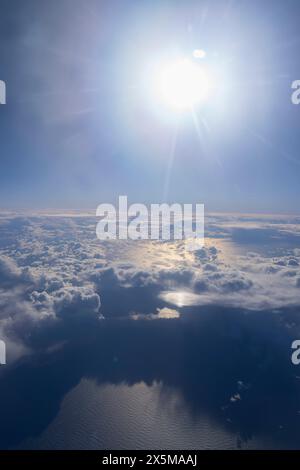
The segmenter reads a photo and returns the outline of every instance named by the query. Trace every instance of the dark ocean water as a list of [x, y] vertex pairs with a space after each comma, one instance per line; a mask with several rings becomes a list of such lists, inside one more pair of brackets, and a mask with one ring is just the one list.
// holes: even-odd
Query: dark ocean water
[[[131, 387], [124, 385], [108, 385], [98, 386], [92, 381], [84, 380], [65, 397], [58, 415], [45, 431], [37, 438], [24, 440], [17, 448], [36, 449], [179, 449], [233, 449], [240, 445], [236, 435], [223, 428], [204, 414], [196, 418], [192, 418], [189, 412], [182, 403], [177, 393], [170, 390], [164, 393], [161, 385], [156, 383], [151, 386], [141, 383]], [[264, 447], [263, 441], [259, 442], [254, 441], [247, 443], [246, 447]]]
[[[193, 449], [280, 448], [300, 448], [300, 409], [299, 376], [290, 359], [290, 324], [297, 321], [298, 311], [260, 312], [215, 308], [201, 310], [187, 307], [182, 318], [154, 321], [116, 320], [84, 325], [80, 323], [76, 329], [72, 320], [72, 341], [48, 352], [25, 358], [1, 375], [0, 402], [1, 413], [0, 440], [2, 448], [64, 449]], [[61, 325], [57, 331], [48, 330], [47, 335], [61, 333]]]

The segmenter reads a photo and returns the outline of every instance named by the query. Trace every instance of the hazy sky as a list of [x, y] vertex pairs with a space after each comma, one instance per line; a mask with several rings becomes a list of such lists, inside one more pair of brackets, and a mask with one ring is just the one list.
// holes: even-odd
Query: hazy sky
[[[102, 202], [114, 201], [121, 194], [127, 194], [131, 202], [158, 202], [164, 200], [182, 202], [202, 202], [210, 210], [223, 210], [289, 212], [297, 211], [300, 194], [300, 107], [291, 104], [291, 82], [300, 78], [300, 37], [299, 26], [300, 4], [298, 0], [281, 1], [271, 0], [176, 1], [24, 0], [0, 0], [0, 78], [7, 84], [7, 104], [0, 107], [0, 204], [2, 208], [21, 207], [93, 208]], [[195, 111], [196, 117], [169, 109], [155, 92], [153, 66], [157, 62], [164, 63], [180, 56], [191, 58], [193, 50], [199, 48], [206, 51], [205, 63], [214, 68], [215, 94]]]

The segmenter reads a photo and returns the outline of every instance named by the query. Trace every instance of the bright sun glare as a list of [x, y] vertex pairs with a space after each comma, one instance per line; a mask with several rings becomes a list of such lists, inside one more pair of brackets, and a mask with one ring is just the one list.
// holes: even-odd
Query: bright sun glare
[[187, 59], [181, 59], [163, 66], [159, 74], [158, 85], [161, 96], [168, 105], [178, 110], [190, 109], [197, 105], [206, 101], [210, 96], [213, 86], [212, 78], [205, 67]]

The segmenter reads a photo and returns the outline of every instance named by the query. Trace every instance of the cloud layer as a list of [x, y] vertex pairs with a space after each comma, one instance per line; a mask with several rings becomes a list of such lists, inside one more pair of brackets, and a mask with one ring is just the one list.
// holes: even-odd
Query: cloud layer
[[12, 356], [31, 347], [30, 338], [32, 331], [49, 327], [53, 322], [88, 321], [98, 321], [112, 317], [142, 318], [147, 314], [149, 319], [176, 318], [184, 307], [194, 305], [202, 306], [217, 305], [255, 310], [274, 309], [300, 305], [300, 218], [288, 216], [209, 215], [206, 220], [206, 242], [204, 247], [194, 252], [186, 250], [184, 242], [123, 241], [101, 242], [95, 236], [96, 219], [89, 214], [29, 214], [21, 216], [13, 213], [1, 213], [0, 222], [1, 239], [0, 248], [0, 291], [1, 295], [0, 336], [15, 345]]

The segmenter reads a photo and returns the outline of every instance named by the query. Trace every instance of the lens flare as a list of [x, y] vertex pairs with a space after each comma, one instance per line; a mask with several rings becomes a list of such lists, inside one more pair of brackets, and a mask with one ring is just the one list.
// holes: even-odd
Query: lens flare
[[197, 59], [204, 59], [206, 56], [206, 52], [202, 49], [195, 49], [193, 52], [193, 57]]

